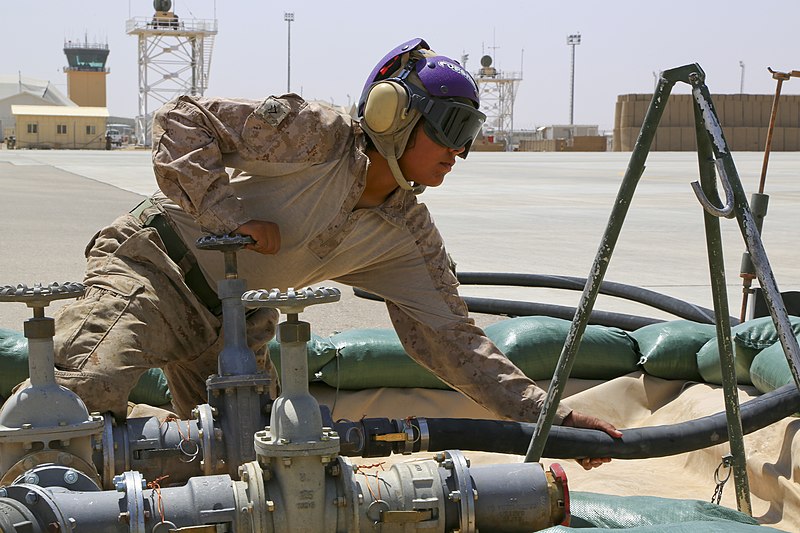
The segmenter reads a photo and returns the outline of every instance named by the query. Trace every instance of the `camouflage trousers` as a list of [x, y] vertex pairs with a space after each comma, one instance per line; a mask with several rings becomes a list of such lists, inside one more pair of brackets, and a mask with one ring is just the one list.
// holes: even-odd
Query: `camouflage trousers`
[[[182, 418], [188, 418], [193, 406], [207, 402], [205, 380], [217, 371], [217, 357], [222, 348], [221, 317], [216, 316], [201, 303], [184, 281], [184, 273], [168, 256], [156, 229], [143, 227], [138, 219], [125, 214], [96, 234], [87, 248], [86, 292], [83, 297], [61, 308], [55, 317], [56, 335], [54, 339], [57, 382], [73, 391], [83, 399], [90, 411], [111, 411], [118, 417], [126, 417], [128, 395], [142, 374], [150, 368], [162, 368], [167, 378], [175, 412]], [[262, 308], [247, 313], [247, 342], [256, 354], [258, 366], [275, 376], [274, 368], [268, 358], [266, 344], [274, 335], [278, 314], [275, 310]]]

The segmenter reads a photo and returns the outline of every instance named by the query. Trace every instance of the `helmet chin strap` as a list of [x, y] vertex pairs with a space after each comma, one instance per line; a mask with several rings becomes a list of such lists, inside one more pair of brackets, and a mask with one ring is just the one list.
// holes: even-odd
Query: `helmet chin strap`
[[392, 156], [386, 158], [390, 169], [397, 183], [402, 189], [411, 191], [416, 195], [422, 193], [426, 187], [425, 185], [414, 185], [405, 179], [396, 158]]

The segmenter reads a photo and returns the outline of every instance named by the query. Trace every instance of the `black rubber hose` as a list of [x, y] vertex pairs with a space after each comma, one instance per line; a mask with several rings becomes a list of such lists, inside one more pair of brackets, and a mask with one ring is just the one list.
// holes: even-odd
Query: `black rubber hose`
[[[635, 301], [672, 314], [678, 317], [701, 323], [715, 324], [713, 311], [663, 294], [633, 286], [612, 282], [602, 281], [599, 293]], [[465, 272], [457, 274], [459, 282], [464, 285], [487, 285], [541, 287], [574, 290], [583, 290], [586, 282], [585, 278], [565, 276], [509, 273], [488, 273]], [[574, 318], [577, 308], [548, 304], [464, 296], [463, 298], [470, 312], [511, 316], [547, 316], [569, 320]], [[592, 310], [588, 324], [616, 327], [628, 331], [633, 331], [647, 325], [665, 321], [660, 319], [617, 313]], [[357, 297], [379, 301], [384, 301], [381, 297], [355, 287], [354, 292]], [[740, 323], [736, 317], [730, 317], [731, 325]]]
[[[623, 438], [615, 439], [601, 431], [596, 430], [557, 426], [551, 428], [543, 453], [544, 457], [555, 459], [576, 459], [588, 457], [606, 457], [618, 459], [638, 459], [669, 456], [710, 447], [728, 441], [728, 430], [725, 413], [721, 412], [710, 416], [670, 425], [628, 429], [623, 429]], [[429, 434], [428, 451], [442, 451], [448, 449], [455, 449], [525, 455], [536, 424], [489, 420], [426, 418]], [[751, 400], [740, 406], [744, 434], [749, 434], [800, 411], [800, 393], [793, 383]]]
[[[600, 286], [599, 293], [641, 303], [685, 319], [701, 323], [715, 324], [715, 316], [713, 310], [692, 304], [664, 294], [638, 287], [615, 282], [603, 281]], [[488, 285], [538, 287], [582, 291], [586, 283], [586, 278], [556, 275], [546, 275], [519, 273], [465, 272], [457, 272], [457, 278], [462, 285]], [[739, 324], [738, 319], [731, 317], [732, 325]]]
[[[577, 310], [573, 307], [539, 303], [474, 297], [465, 296], [461, 298], [466, 302], [469, 312], [498, 315], [519, 316], [546, 316], [564, 319], [572, 321]], [[664, 320], [618, 313], [592, 310], [588, 322], [589, 324], [620, 328], [626, 331], [634, 331], [640, 328], [651, 324], [664, 322]]]
[[[538, 303], [462, 296], [470, 312], [477, 313], [512, 316], [546, 316], [572, 320], [575, 314], [576, 309], [572, 307]], [[659, 319], [616, 313], [593, 310], [590, 315], [589, 324], [620, 328], [626, 331], [634, 331], [644, 326], [665, 321]], [[358, 288], [354, 288], [354, 294], [361, 298], [379, 301], [384, 301], [381, 297]]]

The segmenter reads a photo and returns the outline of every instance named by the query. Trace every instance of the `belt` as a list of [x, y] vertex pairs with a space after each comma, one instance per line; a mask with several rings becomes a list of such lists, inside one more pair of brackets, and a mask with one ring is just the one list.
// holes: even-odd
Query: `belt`
[[157, 205], [153, 203], [151, 199], [147, 198], [138, 205], [131, 211], [131, 215], [139, 219], [143, 226], [155, 229], [159, 235], [164, 245], [168, 255], [181, 269], [184, 274], [184, 281], [189, 288], [202, 303], [215, 315], [221, 315], [222, 305], [216, 293], [209, 285], [199, 266], [196, 259]]

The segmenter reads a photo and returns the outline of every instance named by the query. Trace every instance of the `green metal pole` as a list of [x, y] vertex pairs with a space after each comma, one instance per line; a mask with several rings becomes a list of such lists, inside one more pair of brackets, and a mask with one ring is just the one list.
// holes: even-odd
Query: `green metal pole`
[[[722, 383], [728, 428], [732, 465], [738, 510], [752, 515], [746, 464], [746, 456], [740, 410], [731, 333], [722, 241], [718, 216], [704, 209], [704, 219], [712, 293], [716, 318], [716, 329], [719, 349]], [[715, 204], [720, 204], [714, 168], [714, 154], [704, 120], [704, 115], [715, 114], [711, 100], [704, 98], [699, 89], [695, 94], [694, 108], [698, 150], [698, 160], [701, 186], [705, 197]], [[724, 143], [721, 128], [714, 132], [716, 143]], [[692, 80], [695, 87], [702, 85], [703, 81], [699, 77]]]
[[[724, 140], [716, 113], [703, 113], [706, 124], [706, 130], [711, 137], [722, 141], [710, 143], [716, 159], [721, 162], [725, 180], [728, 184], [733, 198], [733, 211], [735, 215], [748, 252], [755, 267], [756, 273], [777, 332], [796, 386], [800, 389], [800, 344], [794, 335], [787, 311], [768, 259], [760, 234], [759, 226], [748, 204], [746, 195], [731, 155]], [[695, 98], [710, 102], [707, 88], [702, 84], [693, 87]]]
[[529, 445], [524, 462], [539, 462], [561, 398], [594, 304], [637, 185], [644, 171], [646, 159], [672, 88], [677, 81], [687, 80], [690, 73], [702, 71], [696, 63], [663, 72], [646, 115], [639, 135], [598, 250], [563, 348]]

